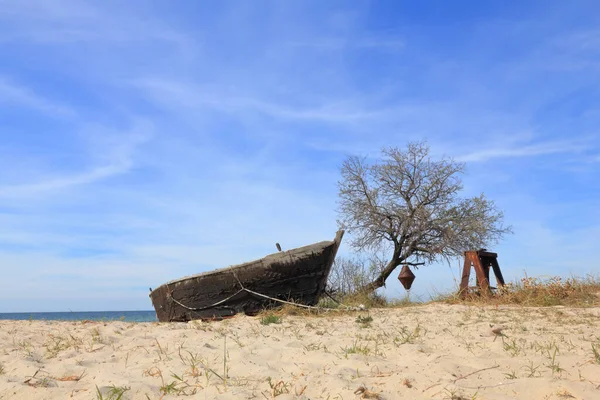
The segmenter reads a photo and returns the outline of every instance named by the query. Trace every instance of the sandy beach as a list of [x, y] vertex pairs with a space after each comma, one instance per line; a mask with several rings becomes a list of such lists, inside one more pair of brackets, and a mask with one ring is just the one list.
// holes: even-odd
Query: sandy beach
[[316, 316], [283, 316], [276, 324], [257, 317], [238, 316], [219, 322], [161, 323], [17, 321], [0, 321], [0, 399], [147, 399], [174, 398], [187, 395], [193, 398], [218, 399], [348, 399], [369, 398], [392, 399], [600, 399], [600, 308], [566, 308], [481, 307], [460, 305], [429, 304], [395, 309], [378, 309], [352, 314]]

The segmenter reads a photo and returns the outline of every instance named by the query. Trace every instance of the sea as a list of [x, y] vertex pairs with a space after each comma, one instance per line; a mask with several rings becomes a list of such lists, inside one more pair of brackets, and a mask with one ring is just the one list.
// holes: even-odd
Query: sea
[[89, 312], [79, 311], [57, 312], [37, 312], [15, 313], [0, 313], [0, 320], [37, 320], [60, 321], [78, 321], [82, 320], [105, 321], [149, 322], [157, 321], [156, 314], [153, 310], [151, 311], [93, 311]]

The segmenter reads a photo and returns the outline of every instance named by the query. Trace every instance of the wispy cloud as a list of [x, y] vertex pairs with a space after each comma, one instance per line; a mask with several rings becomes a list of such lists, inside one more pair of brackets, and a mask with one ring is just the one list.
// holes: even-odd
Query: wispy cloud
[[[108, 147], [87, 149], [91, 154], [96, 153], [95, 157], [90, 156], [91, 159], [96, 158], [103, 160], [104, 164], [91, 167], [87, 170], [74, 172], [61, 176], [46, 176], [47, 172], [40, 171], [40, 175], [44, 177], [40, 181], [13, 185], [0, 185], [0, 198], [19, 198], [43, 195], [46, 192], [53, 192], [76, 186], [84, 185], [126, 173], [132, 168], [134, 154], [138, 147], [149, 140], [152, 135], [152, 126], [147, 122], [137, 122], [131, 131], [121, 133], [116, 141], [109, 142]], [[95, 135], [104, 133], [95, 129]], [[106, 130], [103, 135], [110, 134]]]
[[77, 114], [71, 107], [63, 105], [55, 101], [49, 99], [37, 93], [31, 89], [14, 83], [0, 76], [0, 104], [6, 107], [12, 106], [23, 107], [37, 111], [51, 117], [57, 117], [61, 118], [68, 117], [73, 117]]
[[569, 142], [546, 142], [546, 143], [515, 145], [512, 147], [496, 148], [480, 150], [456, 157], [456, 161], [473, 162], [484, 162], [501, 158], [509, 158], [532, 157], [544, 155], [566, 153], [577, 153], [585, 150], [586, 146]]
[[120, 8], [120, 13], [114, 13], [110, 7], [101, 7], [97, 4], [67, 0], [48, 1], [44, 0], [26, 0], [18, 2], [3, 1], [0, 11], [0, 21], [4, 21], [4, 27], [0, 29], [3, 34], [0, 38], [0, 42], [21, 41], [27, 41], [40, 44], [53, 44], [60, 45], [93, 42], [104, 44], [111, 42], [133, 43], [147, 40], [166, 41], [181, 45], [190, 44], [186, 36], [158, 22], [157, 18], [152, 17], [148, 18], [143, 18], [144, 10], [126, 7]]
[[114, 164], [92, 168], [91, 170], [62, 177], [47, 178], [46, 180], [39, 182], [28, 184], [0, 187], [0, 197], [11, 198], [29, 197], [42, 195], [46, 192], [50, 192], [68, 188], [70, 187], [88, 184], [127, 172], [131, 166], [130, 161], [120, 162], [118, 161]]
[[303, 48], [313, 48], [319, 50], [325, 50], [329, 51], [336, 50], [340, 51], [349, 50], [369, 50], [392, 51], [396, 52], [401, 50], [405, 46], [405, 42], [403, 40], [396, 38], [346, 38], [334, 37], [332, 38], [320, 38], [312, 40], [294, 41], [288, 43], [289, 46]]
[[353, 123], [358, 121], [379, 120], [400, 115], [411, 110], [398, 107], [378, 108], [357, 107], [356, 102], [349, 99], [329, 98], [325, 102], [312, 106], [303, 106], [271, 101], [243, 95], [228, 94], [221, 88], [196, 86], [192, 83], [186, 83], [169, 80], [148, 78], [136, 80], [131, 84], [146, 94], [151, 100], [169, 108], [177, 110], [186, 109], [211, 109], [222, 113], [231, 114], [256, 113], [275, 118], [296, 120], [315, 121], [333, 123]]

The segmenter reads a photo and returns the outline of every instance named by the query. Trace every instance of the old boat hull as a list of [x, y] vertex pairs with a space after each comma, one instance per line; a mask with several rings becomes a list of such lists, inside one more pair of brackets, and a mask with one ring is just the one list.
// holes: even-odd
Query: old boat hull
[[153, 290], [150, 295], [158, 320], [162, 322], [177, 321], [187, 321], [197, 319], [219, 319], [243, 312], [251, 316], [263, 309], [282, 304], [266, 297], [308, 305], [315, 305], [324, 291], [328, 276], [343, 236], [344, 231], [338, 231], [333, 241], [325, 241], [302, 247], [269, 255], [261, 259], [234, 266], [170, 281]]

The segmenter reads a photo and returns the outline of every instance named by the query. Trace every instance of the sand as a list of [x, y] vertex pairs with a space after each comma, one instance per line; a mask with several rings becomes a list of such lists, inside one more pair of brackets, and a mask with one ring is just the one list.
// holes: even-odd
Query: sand
[[332, 313], [319, 317], [283, 316], [280, 323], [262, 325], [260, 317], [239, 316], [220, 322], [161, 323], [16, 321], [0, 321], [0, 399], [118, 399], [164, 399], [188, 396], [201, 399], [363, 399], [600, 399], [600, 308], [553, 308], [481, 307], [458, 305], [431, 304], [405, 308], [375, 310], [343, 315]]

